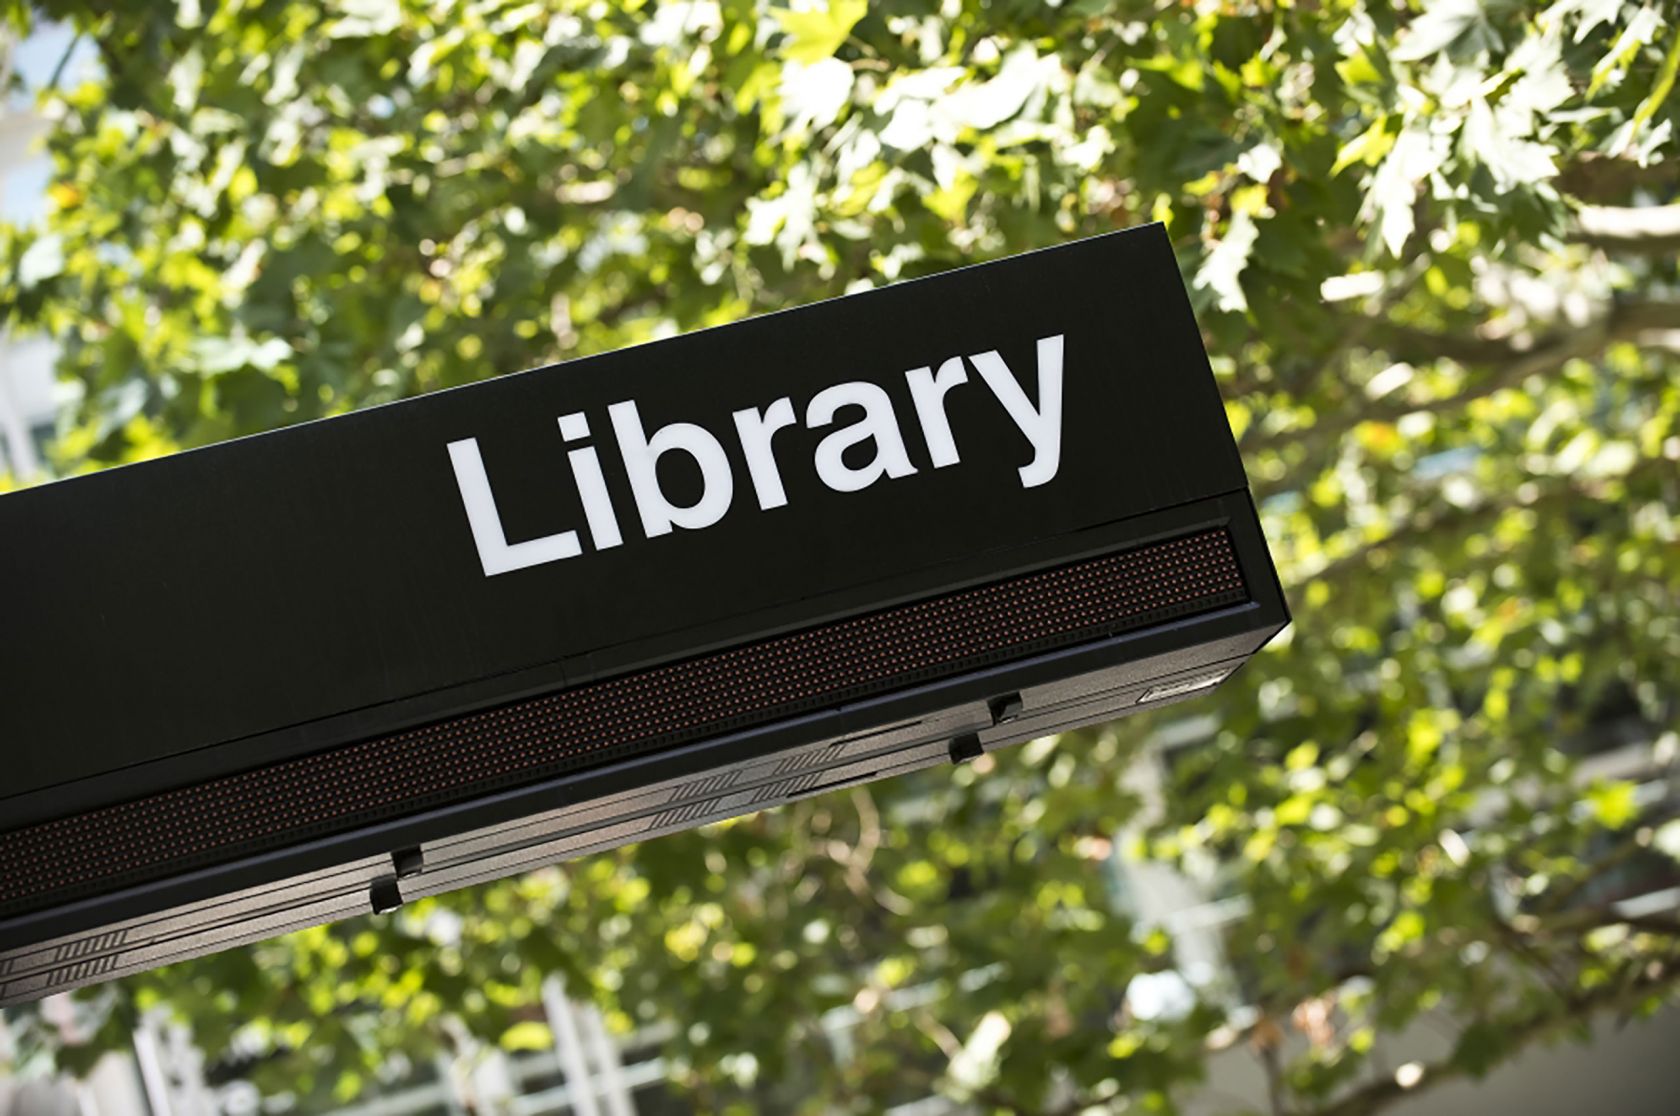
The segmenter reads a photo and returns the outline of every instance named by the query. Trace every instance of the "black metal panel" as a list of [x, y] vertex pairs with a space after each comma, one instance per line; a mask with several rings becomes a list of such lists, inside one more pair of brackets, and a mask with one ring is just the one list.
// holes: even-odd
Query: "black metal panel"
[[[1090, 650], [1122, 664], [1070, 676], [1089, 657], [1049, 657], [1036, 662], [1033, 675], [1062, 679], [1051, 685], [1026, 684], [1023, 715], [1010, 723], [988, 726], [988, 703], [975, 699], [887, 729], [758, 755], [729, 739], [695, 745], [677, 767], [710, 772], [700, 777], [669, 773], [661, 763], [634, 778], [635, 789], [601, 793], [624, 778], [567, 776], [569, 805], [524, 812], [519, 821], [479, 828], [425, 843], [420, 872], [393, 882], [391, 857], [361, 858], [301, 877], [280, 878], [270, 863], [268, 883], [222, 891], [215, 900], [191, 903], [152, 915], [106, 921], [97, 930], [52, 938], [38, 931], [20, 946], [17, 933], [0, 928], [0, 1006], [368, 910], [371, 884], [383, 880], [406, 900], [429, 895], [820, 793], [847, 783], [884, 778], [947, 761], [949, 737], [958, 732], [974, 732], [988, 751], [1049, 733], [1126, 714], [1140, 707], [1143, 694], [1161, 679], [1228, 677], [1271, 630], [1199, 644], [1191, 651], [1136, 657], [1138, 635], [1122, 636]], [[1225, 617], [1253, 619], [1258, 605], [1224, 610]], [[1180, 637], [1193, 631], [1201, 621], [1187, 620], [1171, 626]], [[931, 695], [905, 695], [901, 700], [925, 702]]]

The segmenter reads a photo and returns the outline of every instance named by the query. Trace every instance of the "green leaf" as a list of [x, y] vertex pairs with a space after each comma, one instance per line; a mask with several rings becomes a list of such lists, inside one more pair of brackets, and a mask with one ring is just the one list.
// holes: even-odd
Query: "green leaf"
[[1208, 254], [1195, 276], [1194, 286], [1212, 291], [1216, 308], [1226, 311], [1242, 312], [1248, 309], [1247, 297], [1240, 279], [1247, 266], [1258, 235], [1258, 227], [1249, 212], [1238, 210], [1233, 216], [1224, 235]]
[[1647, 95], [1637, 108], [1631, 119], [1631, 132], [1636, 133], [1650, 121], [1661, 107], [1667, 103], [1680, 73], [1680, 26], [1675, 26], [1669, 47], [1658, 75]]
[[1391, 54], [1399, 61], [1421, 61], [1446, 51], [1467, 54], [1496, 47], [1499, 38], [1490, 25], [1482, 0], [1430, 0], [1421, 16], [1409, 26], [1399, 45]]
[[867, 12], [867, 0], [830, 0], [825, 4], [801, 11], [778, 9], [772, 13], [786, 37], [781, 47], [781, 55], [794, 62], [810, 65], [834, 55], [855, 26]]
[[1618, 78], [1632, 61], [1642, 47], [1652, 42], [1662, 25], [1661, 16], [1651, 7], [1642, 7], [1622, 30], [1604, 56], [1593, 67], [1588, 90], [1589, 98], [1595, 96], [1612, 80]]
[[500, 1037], [499, 1044], [506, 1051], [526, 1051], [551, 1050], [554, 1046], [554, 1037], [547, 1023], [532, 1021], [521, 1021], [508, 1028]]
[[1593, 816], [1604, 826], [1611, 829], [1622, 829], [1638, 815], [1635, 784], [1627, 781], [1598, 783], [1587, 792], [1586, 800]]
[[1332, 177], [1356, 162], [1373, 167], [1394, 147], [1395, 134], [1388, 130], [1388, 117], [1380, 117], [1356, 137], [1342, 146], [1331, 169]]
[[329, 25], [327, 33], [332, 38], [350, 38], [374, 36], [389, 34], [400, 26], [402, 18], [401, 4], [397, 0], [340, 0], [339, 8], [344, 14]]
[[24, 288], [30, 288], [60, 273], [64, 264], [63, 246], [60, 236], [48, 234], [36, 238], [22, 254], [16, 269], [17, 280]]
[[1337, 62], [1335, 68], [1339, 76], [1349, 85], [1373, 84], [1381, 80], [1381, 75], [1366, 52], [1360, 51], [1350, 58]]

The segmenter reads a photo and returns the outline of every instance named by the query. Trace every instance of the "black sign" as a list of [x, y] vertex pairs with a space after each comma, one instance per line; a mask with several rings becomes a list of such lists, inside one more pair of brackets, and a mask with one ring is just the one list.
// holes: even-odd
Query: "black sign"
[[1167, 237], [1154, 225], [22, 492], [0, 498], [0, 583], [13, 586], [0, 647], [0, 735], [8, 761], [0, 789], [0, 829], [241, 769], [386, 730], [622, 672], [1064, 558], [1084, 534], [1130, 517], [1246, 488]]

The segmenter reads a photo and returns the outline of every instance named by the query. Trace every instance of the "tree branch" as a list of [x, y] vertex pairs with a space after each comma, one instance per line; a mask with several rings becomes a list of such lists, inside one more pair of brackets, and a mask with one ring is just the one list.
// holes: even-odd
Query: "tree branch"
[[1274, 1044], [1269, 1044], [1256, 1050], [1256, 1056], [1260, 1062], [1266, 1079], [1268, 1100], [1273, 1116], [1289, 1116], [1290, 1112], [1281, 1057], [1278, 1046]]
[[1535, 929], [1541, 933], [1560, 933], [1578, 935], [1605, 927], [1624, 926], [1640, 932], [1680, 939], [1680, 918], [1662, 914], [1632, 915], [1622, 914], [1613, 905], [1570, 909], [1564, 913], [1535, 921]]
[[47, 88], [57, 93], [64, 72], [72, 56], [81, 43], [85, 34], [84, 30], [78, 29], [56, 63], [47, 82]]
[[[1613, 316], [1612, 339], [1637, 339], [1642, 333], [1680, 329], [1680, 301], [1669, 299], [1626, 299], [1617, 303]], [[1680, 234], [1680, 226], [1675, 230]]]
[[[1387, 535], [1328, 562], [1315, 572], [1290, 581], [1290, 588], [1317, 580], [1334, 583], [1346, 575], [1368, 572], [1373, 556], [1439, 532], [1472, 525], [1483, 518], [1501, 515], [1512, 506], [1509, 499], [1490, 499], [1465, 506], [1451, 506], [1435, 514], [1417, 513]], [[1532, 500], [1520, 506], [1531, 510], [1569, 499], [1592, 499], [1598, 496], [1597, 486], [1609, 481], [1628, 482], [1660, 469], [1671, 473], [1674, 464], [1663, 457], [1643, 458], [1624, 474], [1590, 480], [1571, 480], [1543, 490]]]
[[1632, 159], [1612, 157], [1588, 152], [1562, 168], [1557, 183], [1562, 191], [1584, 202], [1621, 202], [1640, 190], [1656, 196], [1666, 195], [1680, 185], [1680, 168], [1673, 160], [1642, 165]]
[[1635, 829], [1620, 840], [1607, 852], [1589, 863], [1582, 863], [1581, 874], [1555, 887], [1548, 889], [1536, 906], [1536, 912], [1542, 914], [1567, 909], [1571, 901], [1583, 890], [1610, 870], [1635, 857], [1647, 848], [1647, 843], [1640, 839], [1639, 830]]
[[1625, 925], [1631, 929], [1646, 933], [1674, 937], [1680, 940], [1680, 918], [1655, 914], [1649, 915], [1629, 915], [1613, 913], [1603, 921], [1605, 925]]
[[1680, 252], [1680, 205], [1632, 207], [1587, 205], [1578, 210], [1576, 230], [1571, 235], [1572, 240], [1612, 252], [1671, 257]]
[[1552, 991], [1561, 996], [1568, 996], [1571, 982], [1567, 976], [1554, 966], [1553, 962], [1521, 932], [1493, 911], [1492, 920], [1497, 936], [1515, 956], [1532, 967]]
[[[1507, 1050], [1516, 1048], [1563, 1030], [1575, 1023], [1606, 1012], [1629, 1009], [1650, 996], [1671, 993], [1680, 983], [1680, 959], [1670, 958], [1665, 961], [1641, 961], [1638, 976], [1628, 981], [1619, 981], [1563, 998], [1561, 1005], [1499, 1022]], [[1471, 1076], [1470, 1068], [1450, 1057], [1426, 1068], [1409, 1089], [1392, 1077], [1367, 1085], [1315, 1111], [1311, 1116], [1369, 1116], [1443, 1082]]]
[[[1555, 373], [1572, 359], [1594, 357], [1614, 341], [1637, 340], [1641, 334], [1659, 330], [1680, 330], [1680, 299], [1629, 299], [1613, 301], [1608, 310], [1579, 328], [1550, 336], [1529, 348], [1477, 336], [1438, 334], [1384, 322], [1373, 325], [1371, 341], [1397, 358], [1418, 364], [1446, 357], [1468, 366], [1488, 366], [1488, 374], [1472, 378], [1457, 392], [1430, 400], [1384, 399], [1359, 408], [1347, 407], [1342, 414], [1299, 431], [1283, 431], [1258, 437], [1241, 447], [1245, 453], [1302, 446], [1308, 461], [1333, 446], [1354, 429], [1365, 422], [1396, 422], [1409, 414], [1447, 412], [1521, 384], [1532, 376]], [[1288, 488], [1288, 478], [1255, 488], [1261, 497]]]

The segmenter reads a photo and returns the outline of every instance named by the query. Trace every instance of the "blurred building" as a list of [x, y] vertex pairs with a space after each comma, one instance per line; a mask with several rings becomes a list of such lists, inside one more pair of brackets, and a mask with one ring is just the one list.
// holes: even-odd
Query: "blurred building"
[[36, 477], [44, 467], [46, 446], [56, 429], [60, 400], [53, 373], [56, 351], [50, 342], [40, 339], [12, 339], [0, 333], [0, 470], [22, 481]]
[[[32, 92], [52, 78], [61, 59], [69, 61], [74, 40], [68, 29], [47, 27], [23, 43], [10, 42], [0, 30], [0, 92], [8, 88], [12, 74], [20, 78], [25, 88], [0, 98], [0, 221], [22, 225], [42, 213], [51, 164], [39, 146], [49, 124], [37, 110]], [[13, 338], [0, 329], [0, 471], [22, 480], [35, 477], [44, 465], [44, 448], [54, 432], [63, 397], [52, 374], [57, 349], [45, 338]]]
[[[108, 1056], [86, 1082], [36, 1080], [0, 1084], [0, 1116], [245, 1116], [283, 1112], [324, 1116], [672, 1116], [699, 1112], [670, 1089], [662, 1049], [676, 1031], [668, 1024], [614, 1037], [595, 1008], [570, 1001], [556, 978], [545, 983], [541, 1015], [553, 1037], [552, 1049], [511, 1055], [461, 1038], [455, 1056], [431, 1064], [397, 1065], [386, 1085], [354, 1104], [318, 1107], [287, 1096], [263, 1096], [250, 1083], [238, 1054], [209, 1064], [185, 1027], [148, 1017], [134, 1033], [131, 1052]], [[1675, 1110], [1669, 1052], [1680, 1047], [1680, 1007], [1635, 1023], [1605, 1018], [1593, 1023], [1591, 1044], [1530, 1048], [1483, 1081], [1447, 1084], [1385, 1110], [1399, 1116], [1481, 1116], [1489, 1112], [1547, 1116], [1613, 1111], [1619, 1116], [1667, 1116]], [[1247, 901], [1239, 894], [1224, 894], [1219, 864], [1192, 879], [1162, 864], [1131, 862], [1117, 856], [1109, 862], [1116, 900], [1142, 927], [1160, 926], [1174, 935], [1176, 967], [1134, 982], [1126, 991], [1130, 1012], [1145, 1019], [1186, 1011], [1201, 989], [1241, 989], [1242, 977], [1227, 961], [1226, 933], [1240, 927]], [[1264, 1110], [1268, 1087], [1259, 1062], [1243, 1043], [1235, 1042], [1210, 1054], [1203, 1086], [1180, 1097], [1183, 1116]], [[1129, 775], [1130, 788], [1146, 804], [1134, 825], [1148, 825], [1151, 805], [1158, 810], [1176, 762], [1211, 740], [1218, 723], [1189, 704], [1181, 718], [1165, 727]], [[1647, 740], [1631, 738], [1585, 759], [1583, 776], [1637, 780], [1641, 804], [1656, 818], [1680, 814], [1680, 800]], [[1680, 881], [1658, 859], [1645, 869], [1634, 863], [1600, 901], [1614, 901], [1629, 915], [1680, 908]], [[1425, 1018], [1403, 1033], [1378, 1037], [1378, 1062], [1392, 1071], [1411, 1062], [1432, 1063], [1449, 1054], [1459, 1028], [1451, 1018]], [[847, 1058], [856, 1017], [847, 1007], [832, 1010], [820, 1021], [839, 1060]], [[973, 1110], [938, 1096], [892, 1108], [887, 1116], [958, 1116]], [[45, 1019], [69, 1033], [86, 1024], [66, 997], [47, 1002]], [[893, 992], [887, 1009], [910, 1012], [940, 994], [936, 989], [911, 987]], [[1254, 1019], [1254, 1010], [1239, 1002], [1228, 1004], [1234, 1034]], [[1291, 1031], [1284, 1036], [1286, 1057], [1307, 1041]], [[0, 1066], [7, 1062], [5, 1030], [0, 1027]], [[992, 977], [980, 969], [969, 975], [979, 985]]]

